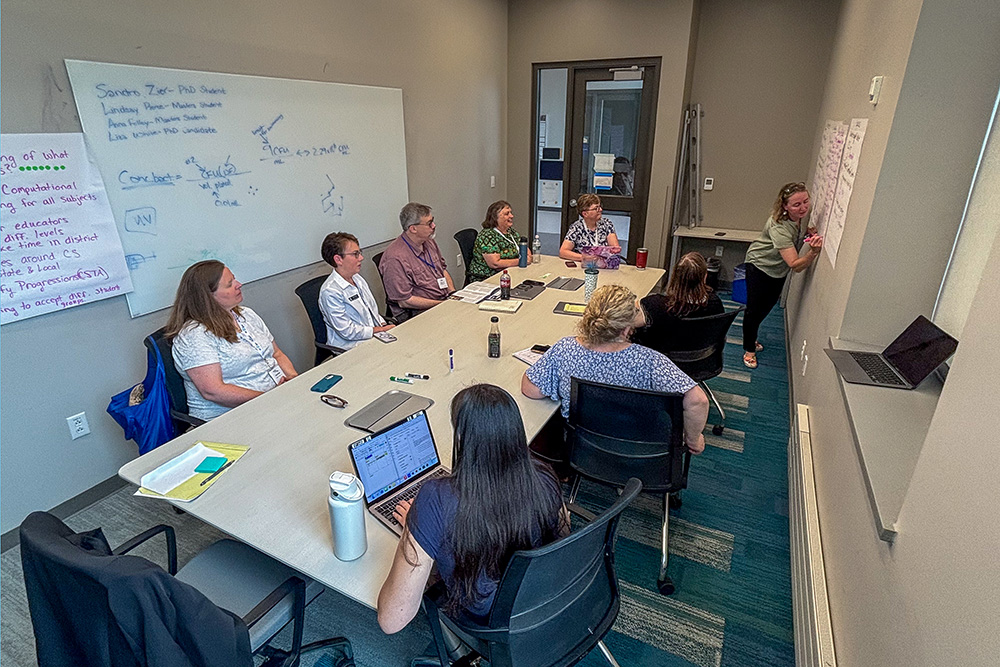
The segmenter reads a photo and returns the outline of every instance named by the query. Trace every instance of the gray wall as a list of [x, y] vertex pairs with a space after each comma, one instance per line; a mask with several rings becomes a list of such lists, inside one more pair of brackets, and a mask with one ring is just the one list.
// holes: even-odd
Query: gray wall
[[[310, 0], [279, 4], [258, 0], [159, 3], [146, 0], [85, 0], [69, 3], [47, 0], [8, 0], [2, 4], [0, 54], [3, 64], [0, 123], [4, 133], [81, 131], [61, 59], [66, 58], [399, 87], [403, 90], [410, 197], [435, 207], [439, 241], [455, 276], [465, 275], [454, 263], [458, 248], [451, 234], [480, 220], [487, 205], [505, 192], [507, 5], [501, 0], [424, 0], [419, 3], [378, 0], [365, 2]], [[130, 320], [124, 296], [3, 326], [1, 333], [2, 398], [0, 419], [1, 533], [14, 528], [29, 511], [54, 507], [109, 477], [136, 454], [135, 444], [124, 440], [120, 427], [104, 412], [111, 395], [141, 380], [146, 367], [142, 337], [165, 323], [166, 311]], [[312, 330], [292, 289], [303, 280], [330, 270], [322, 262], [246, 285], [246, 303], [259, 312], [299, 370], [312, 366]], [[64, 417], [86, 410], [93, 433], [71, 442]], [[369, 262], [364, 274], [372, 286], [381, 286]], [[490, 175], [497, 175], [498, 189], [489, 189]]]
[[[830, 335], [885, 345], [918, 313], [929, 316], [953, 241], [1000, 80], [1000, 6], [993, 0], [845, 0], [822, 106], [812, 135], [815, 156], [825, 119], [870, 118], [836, 269], [823, 257], [813, 269], [793, 278], [787, 314], [793, 351], [807, 339], [810, 361], [804, 377], [797, 353], [792, 355], [794, 400], [810, 405], [816, 487], [838, 664], [847, 665], [993, 665], [1000, 650], [1000, 574], [996, 554], [1000, 541], [1000, 519], [995, 508], [1000, 489], [1000, 442], [992, 418], [998, 407], [1000, 324], [996, 308], [1000, 243], [995, 243], [907, 493], [897, 525], [899, 535], [892, 546], [878, 540], [836, 373], [821, 351]], [[881, 101], [874, 109], [866, 98], [871, 76], [885, 75]]]

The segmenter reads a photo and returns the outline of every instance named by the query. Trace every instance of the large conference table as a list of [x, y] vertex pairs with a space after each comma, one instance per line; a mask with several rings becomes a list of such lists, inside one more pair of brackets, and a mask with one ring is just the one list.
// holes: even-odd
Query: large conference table
[[[546, 289], [511, 315], [482, 311], [475, 304], [447, 301], [393, 329], [397, 342], [368, 341], [132, 461], [121, 468], [118, 475], [137, 486], [142, 476], [200, 441], [248, 445], [250, 450], [194, 501], [176, 504], [197, 518], [355, 600], [374, 608], [379, 590], [391, 564], [398, 537], [366, 513], [368, 551], [356, 561], [344, 562], [334, 557], [328, 509], [329, 477], [334, 470], [354, 472], [348, 454], [348, 445], [366, 434], [344, 424], [345, 419], [387, 391], [400, 389], [434, 400], [427, 413], [442, 462], [451, 464], [452, 432], [449, 415], [450, 400], [459, 390], [476, 383], [491, 383], [506, 388], [518, 401], [529, 442], [558, 408], [556, 401], [527, 399], [520, 392], [520, 379], [527, 366], [510, 355], [535, 344], [550, 344], [575, 331], [579, 317], [552, 313], [558, 301], [583, 303], [583, 287], [575, 291]], [[643, 297], [663, 277], [663, 269], [626, 267], [600, 271], [599, 284], [624, 284]], [[558, 276], [584, 277], [581, 268], [568, 268], [558, 257], [545, 256], [540, 263], [510, 270], [513, 286], [531, 278], [549, 281]], [[345, 410], [325, 405], [310, 387], [328, 372], [344, 376], [330, 392], [350, 402]], [[502, 339], [501, 358], [489, 358], [486, 349], [491, 315], [499, 316]], [[408, 373], [428, 374], [431, 379], [407, 386], [388, 379]], [[455, 351], [455, 369], [449, 373], [449, 348]]]

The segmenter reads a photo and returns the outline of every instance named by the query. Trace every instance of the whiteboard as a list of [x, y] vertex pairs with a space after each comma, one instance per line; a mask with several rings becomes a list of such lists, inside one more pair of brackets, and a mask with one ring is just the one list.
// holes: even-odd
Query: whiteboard
[[321, 260], [320, 245], [325, 235], [336, 230], [355, 234], [364, 248], [399, 235], [398, 211], [408, 201], [401, 89], [387, 88], [65, 60], [87, 144], [102, 174], [135, 290], [126, 296], [133, 317], [171, 306], [182, 271], [204, 258], [222, 260], [243, 283]]

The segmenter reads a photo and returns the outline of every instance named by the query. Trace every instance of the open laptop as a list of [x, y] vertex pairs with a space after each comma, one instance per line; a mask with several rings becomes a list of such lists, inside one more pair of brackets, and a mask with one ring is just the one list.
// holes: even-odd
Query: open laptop
[[921, 315], [916, 318], [881, 354], [877, 353], [846, 350], [825, 350], [846, 382], [909, 389], [913, 389], [943, 362], [955, 352], [959, 342]]
[[396, 505], [403, 500], [412, 500], [423, 483], [431, 478], [448, 476], [451, 472], [441, 464], [425, 410], [421, 410], [407, 417], [402, 421], [367, 436], [349, 445], [349, 452], [355, 469], [364, 486], [366, 506], [373, 516], [398, 535], [402, 535], [402, 527], [393, 516]]

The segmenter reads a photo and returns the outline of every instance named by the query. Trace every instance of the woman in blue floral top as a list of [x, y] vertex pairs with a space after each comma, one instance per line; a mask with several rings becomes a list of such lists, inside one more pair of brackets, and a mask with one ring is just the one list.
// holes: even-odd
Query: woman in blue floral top
[[[483, 229], [476, 238], [469, 269], [471, 280], [478, 281], [486, 279], [503, 269], [517, 266], [519, 261], [519, 248], [520, 236], [513, 228], [513, 214], [509, 203], [501, 200], [490, 205], [482, 225]], [[528, 263], [531, 263], [531, 253], [529, 249], [528, 254]]]

